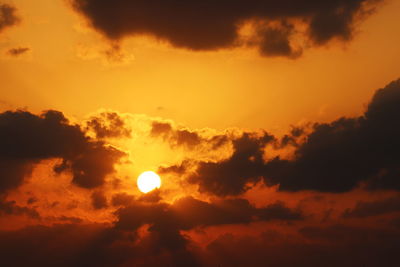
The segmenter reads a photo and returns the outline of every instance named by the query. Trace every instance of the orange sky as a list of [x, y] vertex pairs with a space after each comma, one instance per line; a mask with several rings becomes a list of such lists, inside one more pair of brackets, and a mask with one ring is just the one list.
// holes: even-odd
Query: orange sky
[[[160, 17], [134, 16], [136, 9], [153, 12], [147, 1], [65, 0], [0, 0], [0, 266], [24, 266], [28, 262], [36, 266], [161, 266], [159, 262], [173, 266], [278, 266], [349, 266], [400, 266], [397, 258], [400, 236], [400, 154], [398, 114], [400, 110], [400, 59], [400, 0], [383, 0], [366, 18], [347, 21], [346, 10], [354, 15], [373, 0], [287, 1], [231, 1], [240, 6], [224, 6], [228, 1], [188, 1], [180, 7], [175, 0], [155, 1]], [[347, 40], [346, 31], [333, 32], [333, 39], [318, 46], [318, 39], [330, 30], [330, 19], [321, 32], [312, 34], [312, 20], [321, 15], [342, 16], [355, 35]], [[303, 54], [299, 56], [289, 49], [284, 56], [262, 56], [261, 51], [271, 35], [272, 45], [281, 45], [287, 36], [302, 44]], [[135, 186], [138, 175], [149, 170], [158, 172], [163, 182], [160, 189], [144, 194]], [[226, 24], [228, 44], [221, 42], [206, 22]], [[14, 5], [19, 22], [9, 26], [2, 16]], [[208, 12], [200, 13], [201, 26], [186, 13], [205, 6]], [[229, 26], [244, 25], [234, 42], [229, 39]], [[306, 11], [292, 10], [299, 2]], [[163, 28], [163, 15], [172, 22]], [[215, 37], [216, 41], [202, 40], [205, 35]], [[190, 21], [187, 26], [179, 24], [181, 18]], [[193, 51], [203, 45], [211, 46], [200, 51]], [[171, 17], [169, 12], [177, 12], [177, 20]], [[352, 2], [360, 5], [354, 11]]]

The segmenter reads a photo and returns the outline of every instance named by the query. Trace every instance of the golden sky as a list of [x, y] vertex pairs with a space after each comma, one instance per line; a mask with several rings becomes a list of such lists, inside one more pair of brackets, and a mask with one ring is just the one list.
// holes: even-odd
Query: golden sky
[[[0, 0], [0, 266], [7, 266], [255, 266], [328, 266], [400, 266], [398, 255], [400, 235], [400, 125], [398, 117], [400, 113], [400, 0], [334, 0], [324, 1], [302, 0], [222, 0], [216, 1], [142, 0]], [[146, 193], [137, 188], [137, 176], [146, 171], [155, 171], [161, 178], [161, 187]]]

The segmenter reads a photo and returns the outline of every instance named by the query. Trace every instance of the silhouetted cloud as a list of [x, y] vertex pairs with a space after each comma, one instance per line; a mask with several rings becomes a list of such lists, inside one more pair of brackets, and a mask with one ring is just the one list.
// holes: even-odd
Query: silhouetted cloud
[[[245, 22], [260, 21], [267, 27], [256, 27], [255, 37], [250, 44], [258, 46], [262, 54], [268, 56], [283, 56], [296, 57], [301, 54], [301, 49], [293, 48], [293, 38], [296, 32], [295, 27], [300, 21], [308, 29], [301, 34], [315, 45], [322, 45], [335, 38], [343, 40], [351, 39], [355, 22], [371, 11], [370, 6], [380, 1], [372, 0], [353, 0], [349, 1], [337, 0], [318, 2], [311, 0], [267, 1], [253, 0], [249, 1], [241, 0], [229, 1], [225, 0], [215, 1], [192, 1], [183, 3], [175, 0], [162, 1], [158, 0], [150, 1], [126, 1], [120, 0], [111, 2], [106, 0], [72, 0], [73, 8], [85, 16], [93, 27], [111, 40], [118, 40], [127, 36], [144, 35], [151, 35], [168, 42], [175, 46], [195, 50], [214, 50], [222, 48], [228, 48], [244, 44], [239, 37], [239, 30]], [[285, 26], [270, 28], [271, 21]]]
[[196, 261], [188, 249], [189, 240], [185, 236], [181, 234], [180, 230], [190, 230], [198, 227], [202, 227], [232, 224], [247, 224], [252, 222], [277, 220], [288, 221], [295, 221], [304, 219], [302, 212], [291, 210], [282, 203], [275, 203], [262, 208], [257, 208], [252, 205], [245, 199], [229, 199], [216, 201], [211, 203], [188, 197], [177, 200], [173, 204], [161, 203], [131, 202], [131, 204], [116, 211], [116, 215], [118, 219], [115, 224], [116, 229], [124, 231], [132, 231], [138, 229], [144, 225], [150, 225], [148, 231], [157, 238], [160, 248], [168, 249], [171, 252], [185, 255], [184, 263], [190, 262], [197, 265]]
[[186, 129], [175, 129], [170, 123], [166, 122], [154, 121], [150, 132], [150, 136], [155, 137], [160, 137], [167, 141], [171, 146], [176, 147], [184, 147], [190, 149], [195, 149], [197, 146], [206, 144], [213, 149], [217, 149], [227, 143], [229, 139], [226, 135], [215, 135], [211, 137], [203, 137], [199, 132], [193, 131]]
[[2, 3], [0, 3], [0, 33], [5, 29], [9, 27], [13, 26], [19, 23], [21, 21], [20, 20], [16, 13], [17, 13], [17, 9], [13, 6], [8, 4]]
[[265, 165], [263, 157], [264, 151], [264, 146], [276, 140], [273, 136], [266, 133], [260, 136], [249, 133], [244, 133], [241, 137], [232, 141], [233, 145], [234, 151], [231, 157], [221, 162], [200, 162], [195, 173], [189, 176], [188, 181], [191, 183], [199, 185], [199, 191], [205, 193], [212, 193], [220, 196], [237, 195], [245, 192], [248, 188], [248, 183], [255, 183], [259, 181], [264, 172]]
[[[179, 165], [159, 168], [161, 172], [177, 172], [181, 174], [186, 172], [189, 182], [199, 185], [199, 191], [203, 193], [209, 193], [220, 196], [235, 195], [243, 193], [253, 184], [263, 180], [268, 185], [279, 185], [279, 191], [290, 191], [313, 190], [325, 192], [344, 192], [349, 191], [361, 185], [371, 190], [385, 189], [394, 190], [400, 190], [400, 144], [399, 140], [400, 132], [400, 124], [395, 114], [400, 114], [400, 80], [397, 80], [376, 92], [364, 115], [356, 118], [340, 118], [330, 123], [316, 123], [307, 134], [300, 128], [295, 128], [280, 140], [269, 134], [260, 135], [248, 133], [244, 133], [241, 137], [231, 139], [233, 146], [233, 153], [228, 159], [218, 162], [200, 161], [202, 162], [188, 161]], [[265, 147], [269, 145], [277, 148], [287, 147], [295, 148], [293, 159], [283, 159], [278, 156], [269, 160], [264, 160]], [[197, 168], [193, 173], [185, 167], [191, 164], [197, 164]]]
[[45, 159], [59, 158], [63, 160], [62, 164], [55, 167], [55, 172], [71, 171], [73, 176], [73, 182], [77, 185], [87, 188], [92, 188], [103, 185], [105, 176], [113, 172], [115, 163], [126, 154], [116, 149], [106, 145], [102, 142], [88, 138], [78, 125], [71, 125], [61, 112], [53, 111], [47, 111], [38, 116], [25, 111], [8, 111], [0, 114], [0, 178], [0, 192], [4, 192], [20, 185], [25, 177], [31, 173], [33, 165]]
[[387, 189], [400, 190], [399, 168], [400, 156], [399, 158], [400, 145], [398, 137], [400, 133], [400, 124], [395, 115], [400, 112], [400, 80], [397, 80], [376, 92], [364, 115], [357, 118], [341, 118], [333, 122], [316, 124], [313, 130], [307, 137], [306, 141], [297, 148], [294, 160], [282, 160], [277, 158], [267, 164], [264, 177], [268, 183], [280, 184], [280, 190], [294, 191], [305, 190], [314, 190], [330, 192], [342, 192], [351, 190], [362, 182], [370, 189]]
[[2, 258], [1, 263], [5, 266], [60, 266], [64, 267], [71, 266], [121, 266], [125, 265], [132, 266], [198, 266], [196, 259], [185, 247], [179, 248], [166, 247], [161, 244], [169, 236], [161, 236], [151, 233], [144, 240], [140, 240], [134, 232], [121, 231], [109, 225], [97, 224], [67, 224], [63, 225], [43, 226], [33, 226], [14, 231], [0, 231], [0, 246]]
[[28, 205], [36, 203], [38, 200], [36, 197], [30, 197], [27, 201], [27, 203]]
[[128, 206], [134, 202], [135, 201], [135, 197], [131, 195], [124, 193], [120, 193], [113, 195], [111, 202], [113, 206]]
[[397, 266], [399, 261], [398, 256], [398, 250], [400, 237], [398, 232], [388, 229], [376, 229], [338, 225], [322, 227], [303, 227], [298, 231], [300, 236], [274, 230], [266, 230], [255, 236], [228, 234], [222, 234], [208, 244], [205, 248], [191, 249], [187, 239], [178, 233], [160, 229], [158, 225], [149, 231], [146, 237], [139, 238], [135, 232], [121, 230], [108, 225], [100, 224], [68, 224], [48, 226], [32, 226], [14, 231], [0, 231], [0, 245], [1, 263], [5, 266], [110, 266], [252, 266], [256, 267], [267, 266], [287, 267], [292, 266], [326, 266], [330, 267], [341, 266], [347, 267], [358, 266]]
[[302, 54], [302, 48], [294, 48], [290, 40], [292, 35], [295, 30], [293, 25], [283, 21], [280, 25], [276, 26], [270, 26], [266, 25], [258, 28], [258, 35], [260, 39], [259, 44], [259, 50], [261, 55], [270, 57], [275, 56], [286, 56], [294, 59], [300, 57]]
[[145, 224], [156, 225], [160, 224], [159, 227], [169, 226], [181, 230], [189, 230], [197, 227], [201, 227], [230, 224], [246, 224], [257, 221], [269, 221], [274, 220], [291, 221], [302, 220], [304, 217], [300, 210], [292, 210], [280, 202], [273, 203], [262, 208], [256, 208], [245, 199], [228, 199], [218, 200], [210, 203], [189, 197], [185, 197], [178, 200], [172, 204], [160, 203], [133, 202], [129, 205], [119, 209], [116, 213], [118, 220], [116, 223], [116, 228], [127, 230], [131, 229], [136, 229]]
[[396, 212], [400, 212], [400, 197], [399, 196], [395, 197], [373, 201], [368, 202], [364, 201], [358, 202], [353, 209], [348, 209], [343, 213], [343, 217], [348, 218], [362, 218], [390, 213]]
[[95, 133], [97, 138], [102, 139], [102, 138], [123, 137], [130, 137], [131, 133], [131, 129], [128, 129], [123, 119], [118, 113], [114, 112], [103, 112], [93, 117], [89, 118], [91, 119], [87, 122], [87, 127]]
[[[118, 236], [112, 230], [100, 224], [86, 225], [68, 224], [70, 225], [39, 226], [33, 226], [15, 231], [4, 231], [0, 232], [0, 244], [2, 259], [2, 265], [7, 266], [26, 266], [30, 265], [41, 266], [111, 266], [120, 263], [121, 258], [116, 254], [133, 247], [129, 245], [126, 239], [120, 238], [120, 246], [113, 251], [112, 247]], [[120, 256], [124, 259], [128, 259], [128, 256]], [[125, 251], [124, 255], [128, 255]]]
[[[218, 135], [233, 153], [219, 161], [184, 160], [179, 164], [159, 169], [160, 173], [175, 173], [199, 187], [200, 192], [218, 197], [196, 194], [196, 198], [186, 195], [172, 202], [163, 199], [169, 192], [161, 189], [139, 196], [115, 191], [118, 187], [100, 187], [124, 153], [97, 139], [114, 136], [126, 137], [122, 134], [100, 134], [93, 138], [88, 137], [79, 125], [72, 124], [59, 112], [49, 110], [38, 116], [25, 111], [11, 111], [0, 114], [0, 216], [19, 217], [27, 221], [45, 224], [0, 232], [0, 264], [7, 266], [43, 265], [50, 266], [216, 266], [346, 266], [397, 266], [399, 241], [398, 214], [400, 207], [397, 194], [398, 186], [399, 143], [400, 125], [395, 116], [400, 110], [400, 79], [377, 91], [364, 115], [354, 118], [341, 118], [333, 122], [316, 124], [310, 128], [294, 128], [282, 138], [277, 138], [265, 132]], [[56, 172], [71, 171], [73, 183], [93, 190], [84, 190], [83, 205], [58, 199], [42, 198], [40, 192], [26, 191], [13, 200], [3, 197], [21, 184], [37, 162], [54, 158], [60, 161], [55, 168]], [[327, 192], [342, 192], [351, 190], [362, 183], [365, 189], [389, 189], [393, 192], [381, 192], [372, 200], [352, 199], [348, 209], [338, 208], [342, 203], [335, 204], [331, 195], [308, 193], [311, 204], [317, 206], [311, 217], [305, 203], [291, 198], [291, 193], [274, 193], [252, 202], [245, 198], [247, 194], [235, 198], [260, 181], [279, 186], [280, 191], [313, 190]], [[204, 137], [200, 132], [187, 129], [178, 129], [169, 123], [152, 123], [150, 136], [164, 139], [173, 147], [182, 146], [194, 150], [208, 143], [210, 148], [215, 145], [213, 137]], [[107, 115], [88, 131], [117, 131], [122, 123], [110, 123]], [[269, 158], [267, 148], [279, 149], [290, 148], [295, 151], [291, 159]], [[107, 224], [92, 224], [89, 220], [95, 211], [104, 216], [109, 213]], [[192, 133], [199, 142], [179, 141], [177, 131]], [[47, 214], [41, 203], [48, 209], [69, 211], [65, 214]], [[314, 202], [329, 201], [330, 209], [322, 209]], [[383, 221], [371, 228], [376, 216], [386, 215]], [[87, 208], [91, 203], [94, 208], [86, 215]], [[70, 209], [79, 209], [75, 215]], [[331, 213], [334, 208], [340, 211]]]
[[160, 194], [161, 193], [159, 189], [156, 189], [146, 194], [142, 195], [139, 199], [139, 201], [149, 202], [152, 203], [156, 203], [162, 200], [162, 198]]
[[184, 175], [188, 170], [188, 168], [191, 162], [187, 160], [186, 160], [182, 162], [182, 163], [174, 165], [168, 166], [161, 166], [159, 167], [157, 172], [160, 174], [164, 174], [173, 173], [177, 175]]
[[17, 48], [12, 48], [7, 51], [7, 54], [11, 56], [16, 57], [20, 56], [30, 51], [31, 49], [28, 47], [15, 47]]
[[62, 216], [54, 218], [56, 221], [60, 221], [64, 223], [69, 223], [78, 224], [83, 222], [83, 219], [82, 219], [78, 217]]
[[25, 215], [31, 218], [38, 219], [40, 218], [40, 215], [34, 208], [26, 207], [21, 206], [17, 205], [15, 201], [7, 201], [3, 199], [0, 199], [0, 215]]
[[104, 194], [104, 192], [100, 191], [96, 191], [92, 193], [91, 197], [92, 203], [92, 207], [93, 205], [94, 209], [102, 209], [108, 207], [108, 204], [107, 199]]
[[224, 234], [209, 244], [204, 255], [205, 266], [252, 266], [256, 267], [269, 266], [289, 267], [294, 266], [306, 267], [311, 266], [322, 266], [333, 267], [342, 266], [346, 267], [359, 266], [397, 266], [399, 262], [397, 250], [400, 244], [398, 232], [387, 229], [375, 229], [337, 225], [322, 227], [305, 227], [300, 229], [301, 239], [297, 236], [277, 231], [266, 231], [256, 236], [239, 236], [232, 234]]

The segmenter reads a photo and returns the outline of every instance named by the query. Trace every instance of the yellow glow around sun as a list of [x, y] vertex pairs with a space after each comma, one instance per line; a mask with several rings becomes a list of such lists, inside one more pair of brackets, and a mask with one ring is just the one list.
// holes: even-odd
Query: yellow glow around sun
[[137, 185], [140, 191], [144, 193], [147, 193], [157, 188], [160, 188], [161, 184], [161, 178], [155, 172], [151, 171], [146, 171], [139, 175], [138, 179], [137, 180]]

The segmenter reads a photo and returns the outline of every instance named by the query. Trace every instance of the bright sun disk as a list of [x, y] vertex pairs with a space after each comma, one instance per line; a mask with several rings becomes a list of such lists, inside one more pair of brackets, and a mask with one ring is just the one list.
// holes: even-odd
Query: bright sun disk
[[137, 185], [140, 191], [144, 193], [147, 193], [157, 188], [160, 188], [161, 184], [161, 179], [159, 175], [152, 171], [146, 171], [139, 175], [138, 179], [137, 180]]

